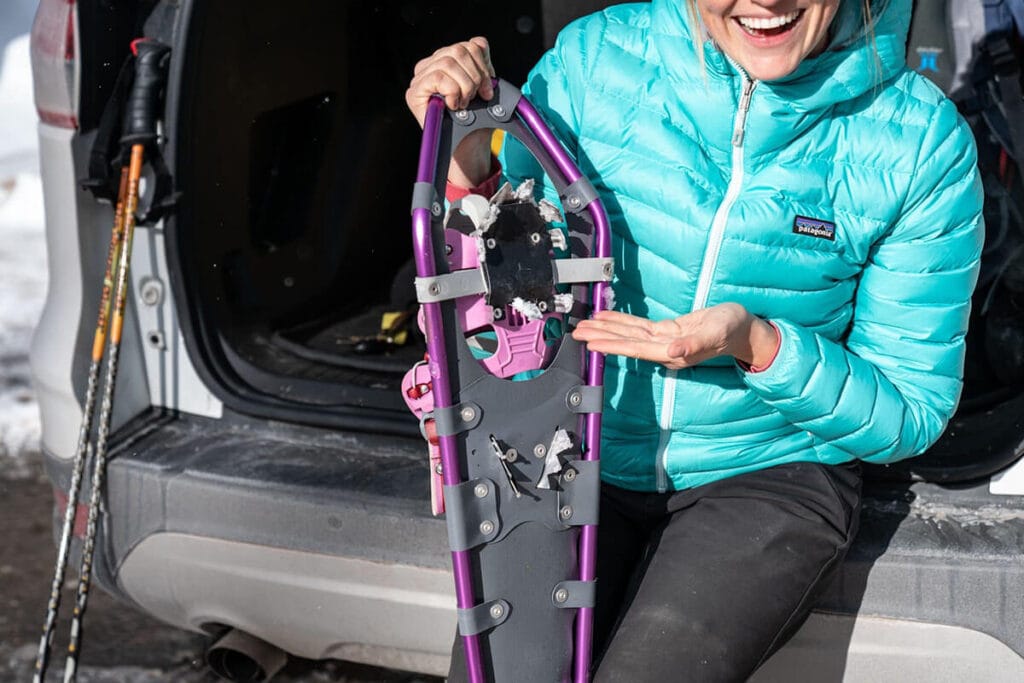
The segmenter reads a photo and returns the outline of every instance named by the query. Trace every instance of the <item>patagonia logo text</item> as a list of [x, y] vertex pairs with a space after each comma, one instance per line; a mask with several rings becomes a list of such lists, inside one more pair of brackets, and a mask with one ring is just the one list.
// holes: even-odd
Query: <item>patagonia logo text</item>
[[835, 224], [827, 221], [807, 217], [797, 216], [794, 221], [793, 228], [793, 232], [799, 234], [835, 241]]

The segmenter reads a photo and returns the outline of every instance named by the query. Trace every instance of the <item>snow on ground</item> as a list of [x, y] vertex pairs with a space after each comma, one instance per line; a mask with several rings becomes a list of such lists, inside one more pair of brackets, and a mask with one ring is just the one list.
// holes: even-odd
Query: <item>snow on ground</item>
[[0, 456], [18, 456], [38, 449], [39, 433], [39, 414], [29, 379], [28, 356], [32, 330], [38, 320], [45, 296], [47, 280], [41, 181], [38, 175], [23, 173], [0, 180], [0, 319]]
[[0, 45], [0, 120], [0, 179], [22, 172], [38, 173], [38, 142], [36, 124], [37, 118], [33, 101], [33, 95], [28, 34], [13, 39], [5, 46]]
[[10, 41], [3, 49], [0, 65], [0, 464], [7, 477], [25, 468], [24, 455], [37, 451], [40, 435], [38, 409], [31, 387], [28, 359], [32, 330], [38, 320], [46, 294], [47, 278], [42, 189], [38, 171], [36, 119], [32, 98], [28, 35], [22, 35]]

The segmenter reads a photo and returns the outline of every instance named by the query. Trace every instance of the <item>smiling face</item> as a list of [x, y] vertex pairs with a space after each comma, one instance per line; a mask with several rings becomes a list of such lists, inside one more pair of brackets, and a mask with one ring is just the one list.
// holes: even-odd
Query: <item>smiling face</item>
[[839, 0], [695, 0], [698, 12], [710, 36], [718, 46], [753, 78], [767, 81], [781, 78], [793, 72], [805, 57], [819, 53], [826, 45], [828, 30], [838, 8]]

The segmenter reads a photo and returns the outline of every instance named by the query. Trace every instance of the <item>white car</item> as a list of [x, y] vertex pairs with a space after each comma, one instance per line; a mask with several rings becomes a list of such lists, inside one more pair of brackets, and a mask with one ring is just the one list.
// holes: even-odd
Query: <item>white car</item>
[[[94, 576], [103, 588], [169, 624], [214, 634], [229, 628], [264, 642], [240, 655], [267, 667], [280, 650], [311, 659], [335, 658], [439, 675], [446, 672], [456, 621], [445, 523], [430, 512], [426, 447], [398, 392], [401, 375], [423, 352], [415, 333], [404, 346], [378, 338], [384, 313], [408, 310], [411, 305], [409, 202], [420, 134], [402, 99], [414, 62], [438, 46], [475, 34], [489, 35], [502, 77], [519, 83], [565, 21], [611, 2], [555, 0], [497, 3], [475, 0], [309, 0], [305, 2], [158, 0], [126, 4], [41, 0], [31, 39], [52, 284], [30, 357], [42, 412], [45, 461], [60, 502], [66, 499], [113, 210], [83, 188], [103, 111], [132, 38], [144, 34], [172, 46], [161, 146], [171, 186], [166, 214], [137, 228], [132, 255], [128, 315], [115, 396], [115, 423]], [[1024, 407], [1020, 284], [1005, 273], [984, 289], [990, 304], [975, 314], [966, 401], [944, 438], [927, 456], [874, 473], [867, 485], [860, 535], [836, 583], [797, 636], [758, 673], [755, 680], [1024, 680], [1024, 463]], [[1018, 224], [1003, 239], [1021, 243]], [[1012, 200], [1021, 205], [1019, 173]], [[158, 184], [150, 173], [142, 194]]]

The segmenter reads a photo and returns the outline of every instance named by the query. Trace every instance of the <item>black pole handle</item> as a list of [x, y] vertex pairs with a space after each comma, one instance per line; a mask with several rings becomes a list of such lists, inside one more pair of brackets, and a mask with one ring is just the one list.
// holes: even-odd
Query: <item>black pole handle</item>
[[157, 139], [157, 121], [159, 117], [162, 95], [165, 88], [169, 61], [170, 47], [154, 39], [141, 39], [133, 42], [132, 49], [135, 54], [134, 79], [126, 104], [124, 119], [124, 132], [121, 138], [121, 144], [149, 144]]

